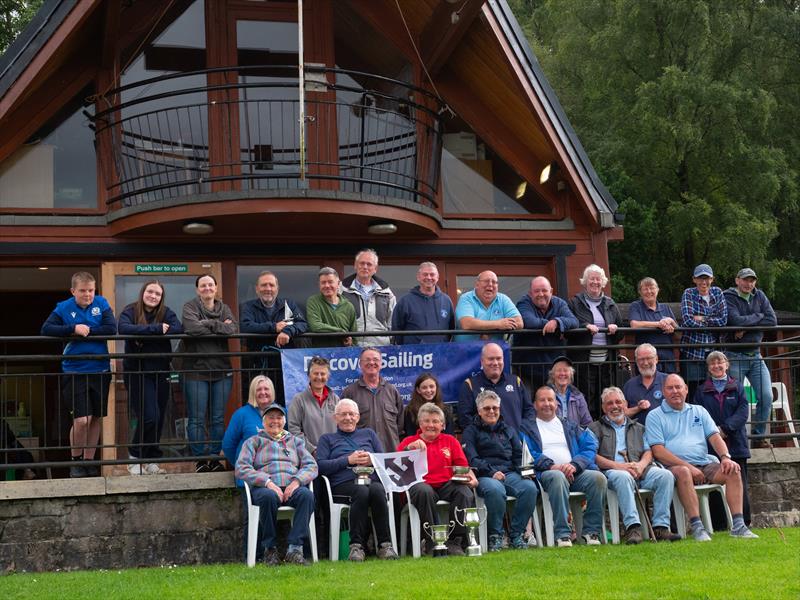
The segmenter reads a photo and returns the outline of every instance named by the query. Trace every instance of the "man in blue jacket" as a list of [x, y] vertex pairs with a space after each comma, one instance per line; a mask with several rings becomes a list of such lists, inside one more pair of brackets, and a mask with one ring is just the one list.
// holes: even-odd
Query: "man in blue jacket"
[[514, 350], [515, 363], [525, 363], [523, 375], [534, 390], [547, 383], [549, 367], [556, 359], [565, 353], [562, 349], [565, 345], [564, 332], [578, 327], [578, 321], [570, 309], [567, 302], [553, 294], [552, 286], [547, 278], [540, 276], [532, 279], [529, 293], [524, 296], [515, 304], [522, 317], [524, 329], [539, 330], [535, 333], [514, 334], [514, 347], [552, 347], [554, 350]]
[[[756, 417], [752, 429], [752, 436], [762, 436], [766, 431], [766, 422], [770, 419], [772, 403], [771, 376], [758, 347], [763, 338], [763, 331], [737, 331], [727, 341], [738, 343], [754, 343], [753, 347], [738, 347], [726, 349], [725, 353], [730, 361], [730, 375], [739, 382], [743, 382], [745, 376], [749, 380], [757, 399]], [[769, 300], [763, 292], [756, 288], [757, 278], [755, 271], [750, 268], [743, 268], [738, 273], [735, 279], [736, 286], [726, 289], [723, 293], [727, 305], [729, 326], [741, 326], [748, 327], [759, 326], [772, 327], [777, 325], [776, 315]], [[755, 438], [752, 444], [754, 448], [771, 447], [769, 440]]]
[[[435, 264], [431, 262], [424, 262], [419, 265], [416, 278], [419, 283], [398, 301], [392, 314], [392, 331], [452, 330], [455, 324], [454, 309], [450, 297], [443, 293], [438, 287], [439, 273]], [[449, 341], [451, 336], [447, 334], [418, 335], [395, 336], [395, 344], [441, 343]]]
[[[70, 433], [71, 457], [74, 465], [70, 468], [70, 478], [97, 476], [101, 473], [98, 466], [83, 466], [82, 460], [94, 460], [102, 426], [102, 419], [107, 411], [108, 392], [111, 379], [107, 344], [106, 340], [93, 340], [91, 336], [110, 336], [116, 334], [116, 322], [113, 311], [105, 298], [96, 295], [96, 282], [94, 276], [87, 272], [78, 272], [72, 276], [70, 293], [72, 297], [58, 304], [41, 328], [41, 335], [72, 338], [64, 347], [62, 364], [61, 401], [69, 408], [73, 421]], [[70, 355], [98, 355], [99, 359], [70, 359]]]
[[556, 415], [558, 403], [553, 388], [542, 386], [536, 392], [534, 402], [536, 414], [535, 422], [527, 421], [522, 424], [521, 436], [532, 455], [537, 478], [543, 490], [548, 495], [554, 521], [554, 533], [558, 547], [572, 547], [571, 530], [568, 520], [570, 491], [583, 492], [586, 496], [586, 508], [584, 512], [582, 538], [587, 545], [601, 545], [600, 541], [607, 487], [606, 478], [598, 469], [595, 463], [598, 441], [590, 431], [580, 429], [578, 425]]

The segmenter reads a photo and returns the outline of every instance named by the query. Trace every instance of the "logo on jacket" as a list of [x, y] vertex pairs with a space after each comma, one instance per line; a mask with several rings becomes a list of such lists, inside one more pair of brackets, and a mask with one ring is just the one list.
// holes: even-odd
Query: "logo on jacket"
[[505, 391], [508, 392], [513, 392], [514, 390], [514, 386], [511, 384], [507, 384], [505, 388]]
[[444, 456], [449, 459], [451, 456], [451, 452], [449, 448], [445, 447], [446, 448], [442, 448], [441, 451]]
[[92, 308], [91, 313], [92, 316], [99, 316], [101, 313], [101, 311], [99, 307], [96, 306]]
[[443, 319], [447, 318], [449, 314], [449, 311], [446, 309], [441, 309], [440, 314]]
[[70, 314], [72, 318], [75, 318], [77, 313], [75, 312], [71, 312]]
[[663, 395], [661, 391], [662, 390], [656, 390], [653, 395], [654, 399], [657, 400], [661, 400], [663, 399]]

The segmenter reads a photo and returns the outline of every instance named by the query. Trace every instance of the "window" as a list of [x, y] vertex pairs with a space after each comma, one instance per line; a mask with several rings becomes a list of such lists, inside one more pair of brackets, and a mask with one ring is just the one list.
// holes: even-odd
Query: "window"
[[270, 271], [276, 275], [279, 283], [279, 296], [294, 300], [305, 314], [306, 302], [309, 297], [319, 293], [318, 276], [320, 265], [269, 265], [253, 266], [237, 266], [237, 279], [238, 301], [240, 305], [248, 301], [256, 298], [255, 285], [259, 274], [263, 271]]

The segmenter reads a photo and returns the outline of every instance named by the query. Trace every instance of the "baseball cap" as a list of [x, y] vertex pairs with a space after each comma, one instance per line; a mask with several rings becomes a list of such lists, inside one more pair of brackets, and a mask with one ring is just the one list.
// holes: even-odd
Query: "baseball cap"
[[705, 276], [712, 277], [714, 276], [712, 268], [707, 264], [703, 263], [696, 266], [693, 273], [693, 277], [698, 277]]
[[751, 277], [757, 279], [757, 276], [754, 270], [748, 267], [749, 268], [743, 268], [737, 273], [737, 278], [742, 279]]

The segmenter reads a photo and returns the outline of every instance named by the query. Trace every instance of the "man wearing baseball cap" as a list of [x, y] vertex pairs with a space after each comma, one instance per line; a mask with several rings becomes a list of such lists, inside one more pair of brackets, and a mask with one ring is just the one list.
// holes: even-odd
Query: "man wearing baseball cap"
[[[685, 328], [696, 328], [721, 327], [727, 324], [727, 306], [721, 288], [712, 285], [714, 278], [713, 269], [707, 264], [699, 264], [694, 268], [693, 279], [695, 287], [684, 290], [681, 301], [681, 326]], [[705, 357], [712, 351], [712, 347], [698, 346], [681, 348], [681, 372], [689, 390], [688, 397], [693, 398], [695, 389], [706, 377]], [[719, 336], [711, 331], [686, 331], [682, 333], [681, 344], [713, 344], [719, 341]]]
[[[752, 432], [753, 437], [763, 435], [766, 431], [766, 423], [770, 418], [772, 401], [771, 380], [769, 371], [760, 352], [759, 345], [763, 338], [763, 331], [739, 331], [728, 335], [728, 341], [736, 343], [753, 343], [752, 347], [734, 347], [725, 350], [730, 363], [730, 376], [741, 382], [746, 376], [756, 394], [757, 406]], [[735, 279], [736, 286], [728, 288], [724, 293], [728, 314], [728, 325], [733, 326], [753, 327], [758, 326], [772, 327], [777, 325], [776, 315], [765, 293], [756, 287], [757, 276], [754, 270], [748, 267], [740, 270]], [[752, 444], [754, 448], [770, 447], [770, 440], [755, 438]]]

